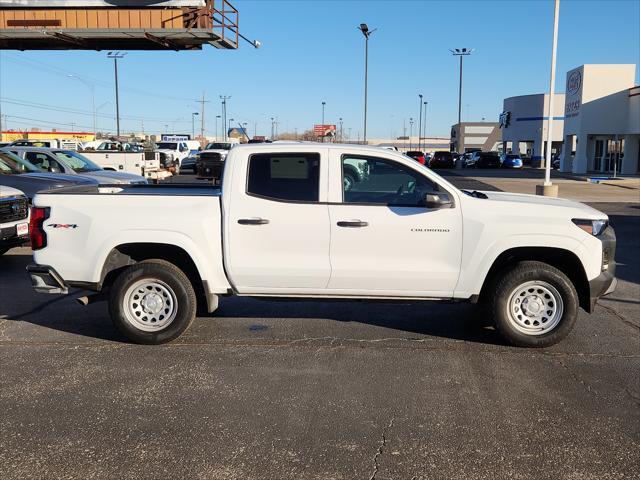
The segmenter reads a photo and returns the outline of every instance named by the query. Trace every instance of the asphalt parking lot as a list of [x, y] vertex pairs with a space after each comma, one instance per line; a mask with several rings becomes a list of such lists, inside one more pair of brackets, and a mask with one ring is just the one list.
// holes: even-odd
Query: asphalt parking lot
[[[593, 205], [609, 214], [618, 236], [619, 289], [597, 306], [594, 315], [581, 314], [575, 330], [563, 343], [542, 351], [506, 347], [492, 329], [476, 325], [473, 306], [435, 303], [286, 302], [233, 298], [224, 300], [214, 316], [198, 318], [188, 333], [170, 345], [147, 347], [127, 344], [112, 327], [104, 302], [82, 307], [73, 300], [82, 293], [63, 297], [33, 294], [24, 269], [30, 259], [29, 249], [15, 249], [0, 259], [0, 474], [3, 479], [48, 478], [367, 479], [448, 479], [452, 478], [505, 479], [605, 479], [638, 478], [640, 437], [640, 205], [610, 202]], [[465, 180], [464, 188], [481, 188], [477, 180]]]

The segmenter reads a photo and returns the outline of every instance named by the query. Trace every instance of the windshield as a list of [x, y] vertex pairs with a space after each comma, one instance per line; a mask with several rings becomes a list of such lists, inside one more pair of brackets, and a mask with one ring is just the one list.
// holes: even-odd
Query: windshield
[[99, 171], [103, 169], [87, 158], [73, 151], [55, 151], [54, 153], [56, 157], [73, 169], [76, 173]]
[[231, 148], [231, 144], [229, 143], [215, 142], [208, 144], [205, 149], [210, 150], [216, 149], [221, 150], [230, 150]]
[[157, 149], [178, 150], [177, 143], [171, 142], [162, 142], [156, 144]]
[[0, 151], [0, 174], [11, 174], [34, 173], [38, 173], [41, 171], [28, 161], [24, 160], [12, 153], [4, 151]]

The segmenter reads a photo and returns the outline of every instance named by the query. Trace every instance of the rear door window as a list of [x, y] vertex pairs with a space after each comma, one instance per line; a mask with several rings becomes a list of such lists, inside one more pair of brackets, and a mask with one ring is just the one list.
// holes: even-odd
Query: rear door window
[[282, 201], [301, 202], [319, 202], [320, 155], [316, 153], [290, 153], [286, 154], [270, 153], [252, 155], [249, 160], [247, 190], [249, 195]]

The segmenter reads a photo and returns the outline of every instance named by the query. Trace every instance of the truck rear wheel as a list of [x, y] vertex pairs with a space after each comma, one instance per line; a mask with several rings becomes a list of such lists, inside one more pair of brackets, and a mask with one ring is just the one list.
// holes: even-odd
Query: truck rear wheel
[[120, 332], [133, 342], [143, 344], [162, 344], [175, 339], [188, 329], [196, 314], [196, 296], [190, 281], [182, 271], [171, 263], [161, 260], [147, 260], [126, 268], [116, 279], [110, 290], [109, 307], [111, 319]]
[[561, 271], [545, 263], [534, 261], [523, 261], [506, 271], [496, 280], [494, 292], [488, 292], [491, 297], [489, 301], [490, 310], [496, 329], [506, 341], [515, 346], [532, 347], [547, 347], [564, 339], [574, 327], [579, 307], [578, 295], [570, 279]]

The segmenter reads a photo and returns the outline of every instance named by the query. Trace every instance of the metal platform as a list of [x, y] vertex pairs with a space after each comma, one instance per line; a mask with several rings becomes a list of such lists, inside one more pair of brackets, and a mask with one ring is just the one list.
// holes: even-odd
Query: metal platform
[[203, 7], [157, 8], [4, 8], [0, 2], [0, 49], [33, 50], [196, 50], [208, 45], [221, 49], [237, 49], [239, 40], [238, 21], [238, 10], [226, 0], [206, 0]]
[[102, 30], [74, 29], [57, 31], [53, 30], [25, 30], [21, 31], [0, 29], [0, 49], [29, 50], [66, 50], [70, 49], [99, 50], [196, 50], [207, 44], [222, 49], [237, 49], [237, 41], [233, 41], [229, 37], [223, 38], [209, 29], [170, 29], [154, 30], [138, 29], [122, 30], [116, 37], [113, 30]]

